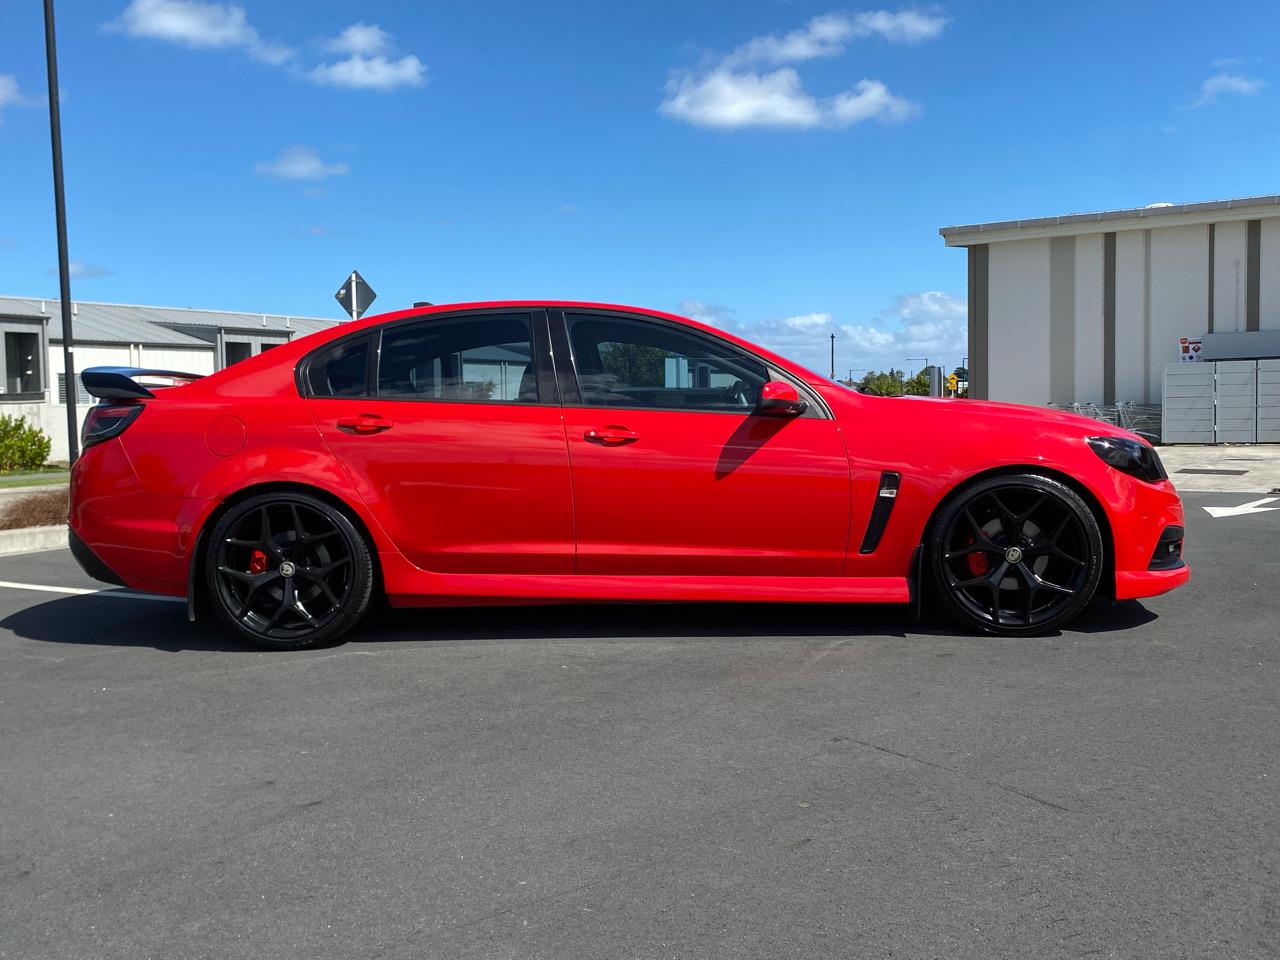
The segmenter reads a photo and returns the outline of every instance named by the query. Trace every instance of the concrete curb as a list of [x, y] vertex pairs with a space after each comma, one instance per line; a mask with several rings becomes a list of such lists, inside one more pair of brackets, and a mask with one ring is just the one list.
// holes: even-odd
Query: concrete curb
[[54, 526], [43, 526], [0, 531], [0, 556], [63, 549], [68, 546], [68, 533], [65, 523]]

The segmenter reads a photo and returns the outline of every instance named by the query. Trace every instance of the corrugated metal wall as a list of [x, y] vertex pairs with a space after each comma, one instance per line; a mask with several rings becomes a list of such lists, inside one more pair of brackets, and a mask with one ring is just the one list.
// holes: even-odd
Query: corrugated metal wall
[[1257, 381], [1258, 403], [1257, 438], [1259, 442], [1280, 442], [1280, 359], [1258, 360], [1258, 377]]
[[1220, 443], [1256, 443], [1257, 409], [1257, 362], [1250, 360], [1220, 361], [1216, 363], [1216, 441]]
[[1216, 363], [1167, 363], [1165, 370], [1163, 391], [1161, 440], [1165, 443], [1183, 443], [1210, 444], [1215, 442], [1214, 387]]
[[1166, 364], [1164, 379], [1162, 415], [1162, 440], [1166, 443], [1233, 443], [1280, 442], [1280, 359]]

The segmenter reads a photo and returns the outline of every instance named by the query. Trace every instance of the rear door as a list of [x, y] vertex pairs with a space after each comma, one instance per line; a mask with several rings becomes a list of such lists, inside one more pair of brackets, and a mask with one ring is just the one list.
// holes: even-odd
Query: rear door
[[761, 417], [753, 412], [764, 382], [784, 375], [724, 341], [655, 317], [568, 311], [552, 315], [558, 369], [573, 378], [563, 385], [565, 424], [573, 470], [579, 573], [687, 576], [838, 576], [843, 572], [849, 527], [850, 471], [845, 445], [837, 425], [812, 393], [810, 411], [796, 418]]
[[509, 310], [433, 316], [388, 324], [366, 336], [340, 342], [304, 362], [302, 376], [316, 424], [373, 513], [407, 559], [433, 572], [520, 574], [565, 574], [574, 570], [574, 534], [568, 453], [548, 347], [545, 311]]

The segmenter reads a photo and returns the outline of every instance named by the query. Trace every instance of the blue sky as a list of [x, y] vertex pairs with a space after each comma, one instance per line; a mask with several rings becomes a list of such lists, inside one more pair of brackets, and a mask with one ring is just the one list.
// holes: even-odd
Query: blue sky
[[[340, 317], [332, 292], [356, 266], [380, 294], [375, 311], [429, 301], [516, 297], [603, 299], [689, 313], [727, 326], [824, 371], [830, 332], [837, 333], [837, 367], [919, 366], [917, 355], [956, 364], [964, 350], [965, 255], [943, 247], [936, 228], [948, 224], [1280, 192], [1276, 5], [1264, 2], [956, 2], [933, 6], [845, 6], [808, 0], [630, 4], [496, 1], [337, 4], [318, 0], [60, 0], [58, 6], [70, 239], [76, 299], [197, 306]], [[57, 290], [40, 6], [35, 2], [0, 6], [0, 293], [51, 297]]]

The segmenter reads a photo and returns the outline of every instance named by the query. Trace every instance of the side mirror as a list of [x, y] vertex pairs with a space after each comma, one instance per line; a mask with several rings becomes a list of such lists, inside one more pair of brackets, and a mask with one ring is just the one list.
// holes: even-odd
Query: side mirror
[[808, 402], [801, 399], [795, 387], [789, 383], [778, 381], [771, 381], [763, 385], [755, 412], [759, 415], [766, 416], [789, 417], [802, 415], [808, 408]]

